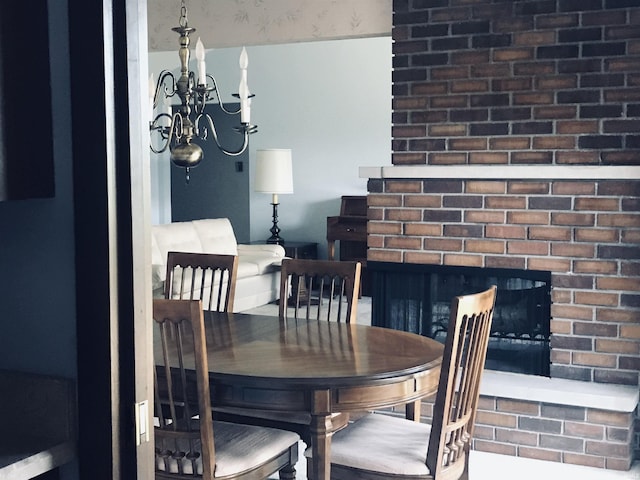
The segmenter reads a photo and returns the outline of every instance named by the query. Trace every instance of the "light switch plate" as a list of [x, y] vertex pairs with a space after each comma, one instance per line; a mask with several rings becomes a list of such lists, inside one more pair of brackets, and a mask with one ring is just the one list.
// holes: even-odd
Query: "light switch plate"
[[148, 400], [143, 401], [135, 404], [134, 411], [135, 409], [136, 439], [136, 447], [150, 440], [149, 423], [149, 411]]

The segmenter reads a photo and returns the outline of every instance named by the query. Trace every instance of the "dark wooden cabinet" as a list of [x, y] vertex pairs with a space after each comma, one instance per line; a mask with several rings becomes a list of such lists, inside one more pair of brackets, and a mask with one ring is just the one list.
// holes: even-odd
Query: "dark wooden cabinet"
[[332, 261], [335, 257], [335, 249], [336, 241], [340, 241], [339, 248], [340, 252], [339, 259], [360, 261], [363, 267], [362, 272], [362, 295], [369, 295], [370, 284], [369, 275], [366, 269], [367, 255], [367, 196], [342, 196], [340, 215], [327, 217], [328, 258]]

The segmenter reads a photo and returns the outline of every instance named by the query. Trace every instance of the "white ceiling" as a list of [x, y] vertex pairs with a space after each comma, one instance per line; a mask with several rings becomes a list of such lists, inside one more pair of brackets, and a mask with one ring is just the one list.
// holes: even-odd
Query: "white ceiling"
[[[207, 49], [214, 48], [287, 43], [390, 35], [392, 23], [392, 0], [186, 0], [189, 26], [197, 30], [192, 36], [191, 46], [195, 47], [195, 42], [199, 36]], [[178, 48], [178, 35], [170, 29], [179, 24], [180, 0], [148, 0], [149, 51], [172, 51]]]

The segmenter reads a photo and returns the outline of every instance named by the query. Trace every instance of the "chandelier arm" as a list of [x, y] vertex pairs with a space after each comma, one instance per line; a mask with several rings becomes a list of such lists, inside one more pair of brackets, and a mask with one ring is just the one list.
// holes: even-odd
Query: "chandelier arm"
[[[174, 96], [177, 90], [176, 86], [176, 82], [173, 73], [167, 70], [162, 70], [157, 82], [154, 94], [153, 106], [155, 109], [158, 105], [158, 99], [161, 87], [163, 87], [165, 97], [170, 98]], [[170, 80], [170, 84], [166, 86], [165, 81], [167, 78]]]
[[164, 153], [167, 149], [169, 145], [171, 140], [171, 136], [168, 136], [165, 141], [163, 145], [160, 149], [156, 149], [153, 144], [154, 143], [150, 142], [150, 148], [153, 153], [158, 154]]
[[217, 100], [217, 103], [221, 104], [222, 103], [219, 92], [216, 79], [214, 78], [212, 74], [208, 73], [207, 72], [206, 78], [211, 81], [212, 85], [212, 87], [207, 88], [209, 98], [213, 100]]
[[206, 88], [200, 88], [194, 89], [193, 102], [193, 109], [196, 114], [199, 115], [203, 114], [209, 98], [208, 89]]
[[214, 77], [213, 76], [208, 74], [207, 77], [212, 81], [213, 85], [213, 91], [215, 91], [218, 102], [223, 112], [227, 114], [232, 115], [239, 114], [240, 112], [240, 107], [239, 109], [235, 111], [227, 110], [225, 107], [220, 95], [220, 91], [218, 88], [217, 83]]
[[202, 114], [204, 115], [199, 115], [196, 119], [196, 129], [198, 129], [199, 122], [202, 117], [206, 118], [207, 122], [212, 133], [213, 138], [219, 150], [225, 154], [229, 156], [238, 156], [242, 154], [246, 149], [248, 145], [249, 137], [248, 129], [244, 128], [242, 129], [243, 139], [243, 143], [240, 149], [233, 151], [225, 149], [220, 143], [218, 139], [217, 133], [211, 116], [207, 114]]
[[[163, 146], [159, 149], [155, 148], [152, 142], [150, 142], [150, 147], [153, 153], [159, 154], [165, 152], [173, 139], [178, 139], [182, 136], [176, 131], [181, 131], [182, 125], [182, 118], [179, 112], [177, 112], [172, 116], [165, 113], [159, 114], [154, 120], [151, 125], [151, 131], [157, 131], [164, 140]], [[171, 124], [168, 128], [157, 124], [160, 119], [168, 116], [171, 120]], [[176, 130], [176, 126], [178, 123], [179, 130]]]

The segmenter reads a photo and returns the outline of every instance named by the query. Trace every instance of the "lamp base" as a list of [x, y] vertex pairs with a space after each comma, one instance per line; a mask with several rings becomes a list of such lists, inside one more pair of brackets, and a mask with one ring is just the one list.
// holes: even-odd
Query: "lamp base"
[[272, 203], [273, 210], [272, 219], [273, 225], [270, 230], [272, 235], [266, 241], [267, 244], [273, 244], [284, 245], [285, 242], [283, 238], [279, 236], [280, 229], [278, 226], [278, 220], [277, 209], [278, 203]]

